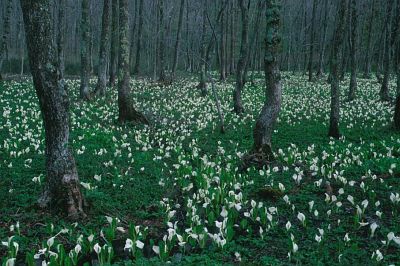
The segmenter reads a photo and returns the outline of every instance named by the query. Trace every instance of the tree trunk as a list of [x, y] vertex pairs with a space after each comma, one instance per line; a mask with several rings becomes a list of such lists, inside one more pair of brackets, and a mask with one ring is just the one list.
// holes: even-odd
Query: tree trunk
[[373, 0], [371, 6], [371, 11], [369, 19], [367, 25], [367, 30], [366, 28], [367, 36], [366, 53], [365, 58], [364, 77], [364, 78], [368, 78], [370, 77], [371, 69], [371, 58], [370, 54], [371, 50], [371, 44], [372, 30], [372, 26], [374, 23], [375, 16], [376, 12], [375, 7], [376, 0]]
[[395, 14], [396, 21], [394, 22], [395, 26], [393, 31], [392, 32], [393, 44], [394, 42], [396, 48], [395, 51], [395, 63], [396, 73], [397, 83], [396, 85], [397, 89], [397, 93], [395, 109], [394, 120], [394, 126], [396, 130], [400, 130], [400, 2], [398, 1], [397, 0], [396, 16]]
[[334, 32], [332, 53], [331, 58], [331, 65], [330, 69], [331, 73], [331, 101], [330, 124], [328, 136], [338, 138], [340, 137], [339, 125], [340, 115], [340, 102], [339, 69], [340, 55], [342, 48], [345, 31], [345, 22], [346, 10], [347, 6], [346, 4], [346, 0], [340, 0], [335, 32]]
[[90, 29], [89, 6], [89, 0], [82, 0], [82, 7], [81, 30], [81, 74], [80, 95], [81, 99], [86, 100], [90, 99], [89, 85], [90, 65], [89, 55], [90, 37]]
[[119, 120], [121, 123], [128, 122], [136, 122], [148, 124], [146, 117], [135, 109], [132, 102], [132, 98], [130, 92], [130, 77], [129, 54], [129, 41], [128, 34], [129, 30], [128, 13], [128, 0], [120, 0], [119, 3], [119, 43], [120, 50], [119, 57], [119, 63], [118, 86], [118, 98], [119, 116]]
[[159, 61], [158, 70], [158, 79], [161, 83], [166, 81], [165, 68], [165, 32], [164, 11], [164, 0], [158, 0], [159, 18], [159, 27], [160, 31], [159, 32], [159, 45], [158, 56], [159, 58], [158, 63]]
[[3, 25], [4, 25], [2, 39], [0, 45], [0, 80], [1, 82], [3, 78], [2, 75], [2, 69], [3, 63], [8, 56], [8, 45], [7, 45], [10, 32], [10, 19], [13, 1], [12, 0], [8, 0], [7, 2], [6, 11], [4, 16], [4, 20]]
[[119, 25], [118, 4], [119, 6], [118, 0], [111, 0], [112, 2], [112, 24], [111, 43], [110, 64], [110, 71], [109, 85], [114, 87], [116, 80], [117, 71], [118, 63], [119, 41], [119, 32], [118, 34]]
[[134, 75], [138, 75], [139, 73], [140, 59], [141, 51], [142, 39], [143, 21], [143, 12], [144, 0], [140, 0], [139, 7], [139, 14], [138, 31], [136, 52], [135, 63], [133, 73]]
[[185, 0], [181, 0], [180, 8], [179, 13], [178, 26], [175, 44], [173, 63], [172, 70], [172, 77], [175, 78], [175, 76], [177, 68], [178, 63], [179, 47], [181, 36], [181, 30], [183, 21], [183, 17], [185, 2]]
[[200, 63], [200, 77], [199, 75], [200, 80], [198, 86], [197, 84], [197, 88], [201, 91], [202, 96], [204, 96], [207, 94], [207, 90], [206, 75], [207, 68], [206, 63], [207, 65], [206, 44], [206, 36], [207, 32], [206, 28], [207, 14], [207, 0], [202, 0], [203, 2], [203, 6], [202, 27], [201, 44], [200, 50], [201, 54]]
[[384, 74], [381, 87], [380, 93], [380, 97], [382, 101], [388, 101], [390, 100], [389, 89], [390, 67], [390, 61], [391, 39], [391, 34], [390, 30], [391, 16], [393, 4], [394, 0], [388, 0], [387, 3], [386, 17], [385, 26], [385, 40], [386, 44], [384, 52]]
[[103, 5], [102, 23], [102, 27], [100, 43], [99, 57], [98, 72], [98, 79], [95, 93], [99, 95], [104, 96], [106, 91], [107, 81], [107, 57], [109, 49], [110, 37], [110, 0], [104, 0]]
[[356, 98], [357, 82], [357, 62], [356, 55], [358, 47], [357, 40], [358, 15], [357, 12], [357, 4], [356, 0], [351, 0], [351, 21], [350, 44], [350, 59], [351, 75], [348, 99], [350, 101], [354, 100]]
[[245, 84], [245, 79], [246, 73], [245, 73], [248, 55], [248, 26], [249, 22], [248, 7], [248, 2], [246, 6], [245, 0], [239, 0], [239, 4], [240, 6], [242, 23], [241, 42], [240, 57], [237, 65], [236, 80], [236, 85], [233, 97], [234, 106], [234, 110], [236, 114], [240, 114], [244, 112], [242, 101], [241, 93], [243, 88]]
[[315, 26], [316, 14], [317, 4], [317, 0], [313, 0], [312, 17], [311, 25], [310, 42], [309, 56], [308, 71], [308, 80], [311, 82], [313, 79], [313, 72], [312, 74], [313, 69], [313, 65], [314, 49]]
[[58, 63], [59, 68], [61, 77], [62, 79], [64, 78], [65, 66], [65, 56], [64, 52], [65, 38], [66, 22], [65, 18], [66, 0], [59, 0], [58, 21], [57, 49]]
[[30, 67], [36, 92], [39, 99], [39, 103], [43, 119], [45, 131], [46, 157], [46, 169], [47, 181], [45, 190], [39, 202], [42, 207], [48, 206], [59, 209], [72, 218], [77, 219], [84, 216], [83, 207], [83, 197], [80, 191], [80, 187], [78, 175], [73, 155], [68, 145], [69, 137], [69, 101], [65, 86], [61, 79], [60, 71], [57, 67], [57, 59], [52, 39], [53, 35], [51, 24], [50, 6], [51, 6], [50, 0], [35, 1], [31, 0], [21, 0], [21, 5], [23, 13], [27, 42]]
[[266, 18], [267, 22], [266, 28], [265, 65], [264, 72], [265, 70], [266, 88], [266, 99], [260, 115], [256, 123], [253, 134], [254, 142], [254, 152], [261, 154], [268, 159], [273, 157], [271, 145], [271, 139], [276, 121], [280, 112], [282, 93], [281, 78], [278, 63], [278, 53], [281, 42], [281, 36], [279, 35], [280, 21], [280, 8], [281, 0], [266, 0], [267, 6]]
[[226, 61], [225, 52], [226, 48], [225, 35], [225, 11], [223, 11], [223, 12], [221, 15], [221, 22], [220, 26], [221, 30], [220, 37], [220, 79], [221, 81], [225, 81], [226, 79]]
[[328, 18], [329, 10], [329, 3], [327, 2], [325, 2], [324, 16], [323, 25], [323, 30], [320, 48], [319, 61], [317, 74], [316, 75], [318, 78], [321, 77], [324, 72], [324, 58], [326, 47], [325, 43], [326, 43], [327, 30], [328, 22], [329, 16]]

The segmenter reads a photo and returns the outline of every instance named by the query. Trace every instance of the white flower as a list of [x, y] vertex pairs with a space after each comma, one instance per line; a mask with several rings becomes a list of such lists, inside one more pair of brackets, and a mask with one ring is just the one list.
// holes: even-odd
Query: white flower
[[303, 226], [305, 222], [305, 220], [306, 218], [304, 214], [299, 212], [297, 216], [297, 218], [298, 218], [301, 223], [302, 221]]
[[94, 175], [94, 179], [100, 182], [101, 180], [101, 175]]
[[7, 260], [5, 266], [14, 266], [16, 259], [17, 258], [11, 258]]
[[47, 244], [48, 248], [52, 248], [51, 247], [54, 243], [54, 237], [51, 237], [51, 238], [47, 240]]
[[82, 248], [80, 244], [77, 244], [74, 249], [75, 253], [78, 254], [79, 254]]
[[88, 241], [91, 243], [93, 241], [94, 237], [94, 235], [92, 234], [88, 237]]
[[225, 205], [224, 207], [223, 205], [222, 210], [220, 214], [221, 216], [225, 218], [226, 217], [228, 216], [228, 212], [225, 208]]
[[354, 205], [354, 198], [350, 195], [348, 195], [347, 199], [350, 203]]
[[136, 243], [136, 247], [140, 249], [143, 249], [144, 245], [144, 243], [139, 240], [137, 240]]
[[109, 224], [112, 224], [113, 220], [113, 218], [108, 216], [105, 216], [106, 219]]
[[351, 239], [349, 237], [348, 233], [346, 233], [344, 239], [345, 242], [349, 242]]
[[126, 244], [125, 242], [124, 250], [129, 250], [129, 251], [131, 250], [133, 246], [133, 242], [132, 240], [128, 238], [127, 240], [126, 238]]
[[96, 243], [93, 248], [96, 253], [99, 254], [100, 254], [101, 250], [101, 248], [99, 244], [97, 243]]
[[298, 245], [297, 244], [293, 242], [292, 244], [293, 246], [292, 251], [293, 249], [293, 253], [296, 253], [298, 250]]
[[290, 230], [291, 226], [291, 224], [289, 220], [286, 224], [286, 229], [287, 231]]
[[160, 254], [160, 250], [159, 246], [153, 246], [152, 249], [158, 256]]
[[319, 244], [321, 242], [322, 238], [321, 236], [315, 235], [315, 239]]
[[370, 225], [371, 233], [371, 237], [373, 237], [376, 229], [378, 228], [378, 226], [375, 222]]

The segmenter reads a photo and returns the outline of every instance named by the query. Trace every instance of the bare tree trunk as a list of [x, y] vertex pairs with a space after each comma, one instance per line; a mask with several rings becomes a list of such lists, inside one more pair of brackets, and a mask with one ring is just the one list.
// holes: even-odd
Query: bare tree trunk
[[312, 17], [311, 25], [310, 42], [309, 56], [308, 71], [308, 80], [311, 82], [313, 79], [313, 72], [312, 74], [313, 68], [313, 60], [314, 54], [315, 28], [316, 13], [317, 5], [317, 0], [313, 0]]
[[133, 105], [130, 90], [130, 78], [129, 55], [129, 41], [128, 34], [129, 30], [128, 13], [128, 0], [120, 0], [119, 3], [119, 43], [120, 50], [119, 57], [119, 64], [118, 87], [118, 98], [119, 116], [119, 120], [121, 123], [128, 122], [136, 122], [148, 124], [148, 121], [144, 115], [136, 110]]
[[0, 81], [3, 79], [2, 74], [2, 69], [3, 63], [8, 56], [8, 46], [7, 44], [10, 32], [10, 19], [13, 1], [12, 0], [8, 0], [7, 2], [6, 13], [5, 11], [3, 26], [4, 24], [2, 39], [0, 45]]
[[239, 60], [237, 66], [236, 81], [236, 85], [235, 90], [233, 96], [234, 108], [235, 114], [240, 114], [244, 112], [241, 95], [245, 82], [246, 73], [245, 73], [248, 55], [248, 27], [249, 23], [248, 8], [248, 0], [245, 4], [245, 0], [239, 0], [239, 2], [241, 13], [242, 24], [241, 43], [240, 55]]
[[206, 44], [206, 37], [207, 31], [206, 27], [207, 15], [207, 0], [202, 0], [203, 2], [203, 7], [202, 26], [201, 45], [200, 49], [201, 54], [200, 63], [200, 77], [199, 75], [200, 80], [198, 85], [197, 86], [198, 90], [199, 88], [203, 97], [207, 94], [207, 90], [206, 75], [207, 68], [206, 63], [207, 65]]
[[100, 43], [99, 57], [98, 72], [98, 79], [95, 93], [104, 97], [105, 93], [107, 84], [107, 57], [109, 49], [110, 37], [110, 0], [104, 0], [103, 5], [102, 23], [102, 27]]
[[327, 30], [328, 22], [329, 16], [328, 18], [329, 10], [329, 3], [327, 2], [325, 2], [324, 15], [323, 26], [323, 30], [321, 42], [320, 47], [319, 61], [317, 74], [316, 75], [318, 78], [321, 77], [324, 72], [324, 58], [326, 47], [325, 43], [326, 43]]
[[390, 100], [389, 89], [390, 67], [390, 61], [391, 39], [391, 34], [390, 30], [391, 16], [393, 4], [394, 0], [388, 0], [387, 3], [386, 17], [385, 28], [385, 40], [386, 44], [384, 52], [384, 74], [381, 87], [380, 93], [380, 97], [382, 101], [388, 101]]
[[393, 23], [395, 24], [394, 29], [392, 32], [393, 43], [394, 43], [396, 48], [395, 51], [395, 65], [396, 71], [397, 85], [396, 83], [397, 89], [397, 93], [395, 109], [394, 118], [394, 126], [396, 130], [400, 130], [400, 2], [398, 1], [397, 0], [396, 16], [395, 14], [396, 21]]
[[376, 11], [375, 10], [375, 6], [376, 0], [372, 0], [370, 17], [367, 24], [367, 30], [366, 28], [367, 36], [367, 41], [366, 48], [365, 63], [364, 74], [364, 78], [368, 78], [370, 77], [371, 69], [371, 58], [370, 54], [371, 50], [371, 44], [372, 30], [372, 26], [374, 23], [375, 15]]
[[160, 28], [159, 37], [159, 47], [158, 54], [159, 59], [158, 72], [158, 79], [161, 83], [166, 81], [165, 68], [165, 32], [164, 11], [164, 0], [158, 0], [159, 18], [159, 30]]
[[334, 32], [332, 53], [331, 58], [331, 65], [330, 69], [331, 73], [331, 101], [330, 124], [328, 136], [338, 138], [340, 137], [339, 125], [340, 115], [340, 88], [339, 83], [340, 55], [342, 48], [345, 31], [345, 22], [347, 3], [346, 5], [346, 0], [340, 0], [335, 32]]
[[266, 0], [267, 5], [266, 20], [267, 18], [266, 33], [265, 68], [266, 90], [266, 100], [253, 132], [254, 144], [254, 152], [260, 154], [268, 159], [273, 158], [273, 155], [271, 145], [271, 139], [275, 124], [279, 114], [281, 106], [282, 90], [281, 81], [281, 77], [278, 64], [278, 51], [281, 44], [281, 37], [279, 33], [280, 23], [280, 8], [281, 0]]
[[30, 66], [35, 88], [37, 94], [45, 128], [46, 158], [46, 169], [47, 181], [45, 190], [39, 202], [42, 207], [48, 206], [61, 210], [72, 218], [77, 219], [85, 215], [83, 211], [83, 197], [80, 191], [79, 179], [73, 154], [68, 145], [69, 135], [69, 101], [64, 82], [61, 81], [60, 71], [57, 67], [57, 62], [56, 51], [52, 41], [53, 33], [51, 25], [50, 5], [50, 0], [35, 1], [31, 0], [21, 0], [21, 5], [23, 13], [26, 33]]
[[185, 0], [181, 0], [179, 13], [178, 26], [175, 44], [173, 63], [172, 70], [172, 77], [174, 80], [176, 72], [178, 63], [179, 47], [181, 36], [181, 32], [183, 20], [183, 16], [185, 3]]
[[351, 101], [355, 99], [356, 98], [357, 82], [357, 61], [356, 56], [358, 47], [357, 40], [358, 15], [357, 12], [357, 4], [356, 0], [351, 0], [351, 17], [352, 15], [351, 22], [350, 43], [350, 56], [351, 74], [350, 85], [349, 89], [348, 100]]
[[110, 68], [109, 75], [110, 73], [109, 84], [110, 86], [114, 86], [116, 81], [117, 72], [118, 64], [119, 38], [119, 34], [118, 32], [119, 26], [119, 15], [118, 8], [119, 4], [118, 1], [120, 0], [111, 0], [112, 2], [112, 28], [111, 39]]
[[89, 86], [90, 64], [89, 56], [90, 34], [90, 30], [89, 7], [89, 0], [82, 0], [82, 7], [81, 30], [81, 74], [80, 97], [85, 100], [89, 100], [90, 98]]
[[66, 27], [65, 22], [66, 24], [65, 18], [66, 0], [59, 0], [58, 21], [57, 49], [58, 61], [58, 65], [60, 70], [60, 74], [62, 79], [64, 78], [65, 66], [65, 57], [64, 53], [65, 37], [65, 33]]
[[226, 48], [225, 35], [225, 16], [226, 12], [224, 10], [221, 16], [221, 22], [220, 26], [221, 30], [220, 41], [220, 79], [221, 81], [225, 81], [226, 79], [226, 61], [225, 52]]
[[138, 75], [139, 73], [140, 59], [141, 51], [142, 39], [143, 21], [143, 12], [144, 0], [140, 0], [139, 7], [139, 15], [138, 30], [138, 34], [137, 38], [138, 38], [137, 42], [135, 64], [133, 72], [134, 75]]

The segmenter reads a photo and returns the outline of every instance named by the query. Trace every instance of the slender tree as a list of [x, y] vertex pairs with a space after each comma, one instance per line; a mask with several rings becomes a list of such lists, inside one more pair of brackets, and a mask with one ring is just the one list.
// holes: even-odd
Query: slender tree
[[185, 0], [181, 0], [180, 5], [177, 33], [175, 42], [174, 53], [172, 69], [172, 77], [174, 78], [175, 76], [178, 64], [179, 48], [181, 38], [181, 34], [183, 21], [183, 17], [185, 4]]
[[119, 40], [119, 34], [118, 30], [119, 22], [119, 0], [111, 0], [112, 2], [112, 24], [111, 43], [110, 64], [110, 71], [109, 85], [114, 87], [115, 83], [117, 74], [118, 62]]
[[396, 13], [395, 18], [394, 24], [394, 28], [392, 32], [392, 37], [393, 43], [395, 46], [395, 67], [396, 71], [397, 87], [397, 93], [395, 109], [394, 118], [394, 125], [395, 129], [400, 130], [400, 1], [397, 1]]
[[46, 169], [47, 181], [44, 192], [38, 203], [43, 207], [52, 207], [62, 211], [66, 214], [75, 219], [84, 216], [83, 207], [83, 197], [80, 190], [80, 185], [76, 166], [72, 151], [69, 147], [69, 102], [67, 93], [64, 82], [61, 82], [61, 77], [57, 62], [56, 50], [53, 44], [53, 29], [51, 25], [51, 17], [50, 10], [52, 1], [48, 0], [21, 0], [21, 4], [24, 20], [27, 42], [30, 67], [36, 92], [38, 97], [45, 130], [46, 160]]
[[100, 44], [99, 56], [98, 73], [98, 79], [95, 93], [104, 97], [105, 93], [107, 84], [107, 55], [109, 50], [110, 36], [110, 15], [111, 17], [110, 10], [110, 0], [104, 0], [103, 4], [102, 25]]
[[7, 45], [10, 32], [10, 18], [12, 9], [12, 5], [13, 1], [12, 0], [8, 0], [7, 2], [6, 11], [4, 16], [4, 20], [3, 25], [4, 25], [2, 38], [0, 42], [0, 81], [3, 79], [2, 74], [2, 69], [3, 63], [7, 57], [8, 55], [8, 45]]
[[89, 84], [90, 66], [89, 54], [90, 38], [90, 29], [89, 6], [89, 0], [82, 0], [82, 6], [81, 29], [81, 73], [80, 96], [82, 100], [89, 100], [90, 98]]
[[58, 20], [58, 24], [57, 45], [57, 52], [59, 69], [60, 69], [61, 78], [64, 78], [65, 66], [65, 56], [64, 52], [65, 38], [65, 32], [66, 24], [65, 26], [66, 20], [65, 16], [66, 4], [66, 0], [59, 0]]
[[376, 15], [376, 0], [372, 0], [371, 9], [369, 17], [367, 24], [366, 32], [367, 36], [366, 50], [365, 61], [364, 74], [364, 78], [368, 78], [370, 77], [371, 69], [371, 57], [370, 55], [371, 51], [372, 31], [372, 26], [374, 22]]
[[311, 81], [313, 80], [313, 66], [314, 50], [315, 34], [316, 14], [317, 4], [317, 0], [313, 0], [312, 15], [311, 27], [310, 38], [309, 54], [308, 71], [308, 80]]
[[278, 55], [281, 43], [281, 37], [279, 32], [280, 28], [280, 18], [281, 0], [266, 0], [266, 9], [267, 7], [266, 18], [267, 22], [266, 27], [265, 56], [264, 59], [265, 65], [264, 69], [266, 82], [266, 87], [265, 91], [266, 97], [265, 103], [258, 118], [253, 132], [254, 144], [254, 152], [261, 154], [267, 158], [272, 158], [271, 138], [273, 133], [274, 127], [280, 111], [281, 105], [282, 91], [281, 78], [278, 61]]
[[200, 47], [201, 58], [200, 59], [200, 74], [199, 79], [200, 79], [199, 83], [197, 87], [201, 92], [202, 96], [205, 96], [207, 93], [207, 84], [206, 79], [207, 79], [206, 75], [207, 67], [207, 58], [206, 41], [207, 27], [206, 29], [207, 15], [207, 0], [201, 0], [203, 1], [202, 24], [202, 33]]
[[351, 21], [350, 44], [350, 60], [351, 74], [349, 91], [348, 98], [349, 101], [354, 100], [356, 96], [357, 84], [357, 51], [358, 47], [357, 38], [358, 17], [357, 10], [357, 1], [355, 0], [351, 0]]
[[140, 0], [139, 7], [139, 14], [138, 31], [136, 51], [135, 63], [133, 73], [138, 76], [139, 72], [140, 60], [142, 43], [142, 39], [143, 23], [143, 12], [144, 0]]
[[384, 72], [380, 93], [380, 97], [382, 101], [388, 101], [390, 100], [389, 89], [390, 67], [390, 61], [391, 39], [391, 33], [390, 29], [391, 17], [394, 0], [388, 0], [386, 4], [387, 6], [386, 12], [385, 31], [385, 42], [386, 44], [384, 50]]
[[134, 108], [130, 91], [130, 77], [129, 54], [129, 40], [128, 35], [129, 29], [128, 14], [128, 0], [119, 0], [119, 23], [120, 21], [119, 30], [119, 62], [118, 85], [118, 98], [119, 116], [119, 120], [121, 123], [128, 122], [137, 122], [149, 124], [145, 116]]
[[234, 110], [236, 114], [240, 114], [244, 112], [241, 95], [245, 82], [246, 73], [245, 73], [248, 56], [248, 34], [249, 16], [248, 11], [250, 3], [248, 0], [239, 0], [239, 4], [241, 12], [242, 27], [241, 38], [241, 42], [240, 55], [236, 71], [236, 86], [233, 94]]
[[347, 9], [346, 0], [340, 0], [338, 14], [336, 20], [336, 27], [333, 38], [333, 45], [331, 57], [330, 75], [331, 79], [331, 100], [330, 123], [329, 131], [328, 135], [331, 137], [338, 138], [340, 137], [339, 125], [340, 115], [340, 88], [339, 84], [340, 80], [339, 74], [340, 65], [340, 54], [342, 49], [344, 36], [345, 32], [345, 20]]
[[327, 35], [328, 23], [329, 17], [328, 17], [330, 5], [328, 1], [323, 1], [325, 2], [323, 19], [322, 28], [322, 33], [320, 46], [319, 57], [318, 69], [316, 75], [319, 79], [321, 77], [324, 72], [324, 59], [326, 47], [326, 41]]
[[162, 82], [166, 81], [165, 68], [165, 28], [166, 26], [164, 20], [164, 0], [158, 0], [159, 23], [159, 32], [158, 59], [158, 79], [161, 83]]

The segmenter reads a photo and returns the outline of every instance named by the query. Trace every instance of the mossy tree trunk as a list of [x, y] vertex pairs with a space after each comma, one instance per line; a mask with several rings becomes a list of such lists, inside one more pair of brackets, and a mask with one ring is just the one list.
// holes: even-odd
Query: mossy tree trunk
[[357, 8], [357, 1], [355, 0], [351, 0], [351, 20], [350, 43], [350, 62], [351, 74], [349, 92], [348, 96], [348, 100], [351, 101], [355, 99], [356, 98], [357, 84], [357, 51], [358, 47], [357, 38], [358, 19]]
[[3, 63], [7, 57], [8, 55], [8, 44], [7, 46], [9, 36], [10, 34], [10, 19], [12, 8], [13, 1], [12, 0], [8, 0], [7, 2], [6, 11], [4, 15], [3, 29], [3, 33], [2, 38], [0, 42], [0, 81], [3, 79], [2, 74], [2, 69]]
[[340, 60], [340, 56], [342, 49], [345, 32], [345, 20], [347, 11], [347, 7], [346, 0], [340, 0], [338, 14], [336, 20], [336, 26], [333, 39], [333, 45], [331, 57], [331, 64], [330, 68], [331, 74], [330, 73], [331, 94], [330, 123], [328, 135], [331, 137], [338, 138], [340, 137], [339, 125], [340, 115]]
[[119, 10], [118, 8], [119, 4], [118, 0], [111, 0], [112, 2], [112, 24], [111, 43], [110, 64], [110, 68], [109, 73], [110, 71], [109, 85], [114, 87], [116, 80], [118, 64], [119, 40], [119, 31], [118, 33], [119, 26], [118, 28], [119, 22]]
[[65, 14], [66, 4], [66, 0], [59, 0], [58, 20], [58, 24], [57, 45], [57, 50], [58, 64], [60, 71], [61, 78], [64, 78], [65, 66], [65, 56], [64, 51], [65, 39], [66, 21]]
[[129, 52], [130, 48], [128, 34], [129, 36], [128, 7], [128, 0], [119, 0], [119, 23], [120, 21], [119, 30], [119, 57], [118, 90], [118, 98], [119, 116], [119, 120], [121, 123], [128, 122], [136, 122], [149, 124], [144, 115], [139, 112], [134, 108], [130, 91], [130, 75], [129, 56]]
[[266, 97], [265, 103], [258, 118], [253, 132], [254, 144], [254, 152], [270, 158], [272, 157], [271, 139], [276, 121], [277, 121], [281, 106], [282, 90], [280, 70], [279, 71], [278, 55], [281, 44], [280, 27], [280, 18], [281, 0], [267, 0], [266, 25], [265, 57], [264, 59], [265, 65], [264, 67], [266, 83], [266, 87], [265, 91]]
[[241, 95], [245, 82], [246, 72], [245, 74], [248, 55], [248, 34], [249, 16], [248, 12], [249, 12], [249, 0], [239, 0], [239, 4], [241, 13], [242, 26], [241, 37], [241, 43], [240, 54], [236, 70], [236, 84], [235, 89], [233, 94], [234, 110], [236, 114], [240, 114], [244, 112]]
[[107, 84], [107, 64], [108, 66], [107, 60], [109, 48], [110, 38], [110, 16], [111, 18], [110, 9], [110, 0], [104, 0], [103, 5], [102, 23], [102, 27], [100, 43], [99, 57], [98, 72], [98, 78], [95, 93], [104, 97], [105, 93]]
[[83, 207], [83, 197], [80, 189], [80, 185], [74, 157], [69, 145], [69, 101], [64, 82], [62, 82], [60, 73], [57, 62], [56, 50], [52, 43], [53, 31], [51, 25], [51, 16], [50, 12], [51, 4], [51, 0], [21, 0], [21, 5], [23, 13], [27, 41], [29, 61], [35, 89], [38, 97], [45, 130], [46, 160], [46, 171], [47, 181], [44, 192], [38, 203], [43, 207], [51, 207], [62, 211], [66, 214], [75, 219], [84, 216]]
[[82, 6], [81, 29], [81, 74], [80, 95], [81, 99], [86, 100], [90, 99], [89, 83], [90, 69], [90, 39], [91, 39], [90, 32], [90, 28], [89, 5], [89, 0], [82, 0]]

